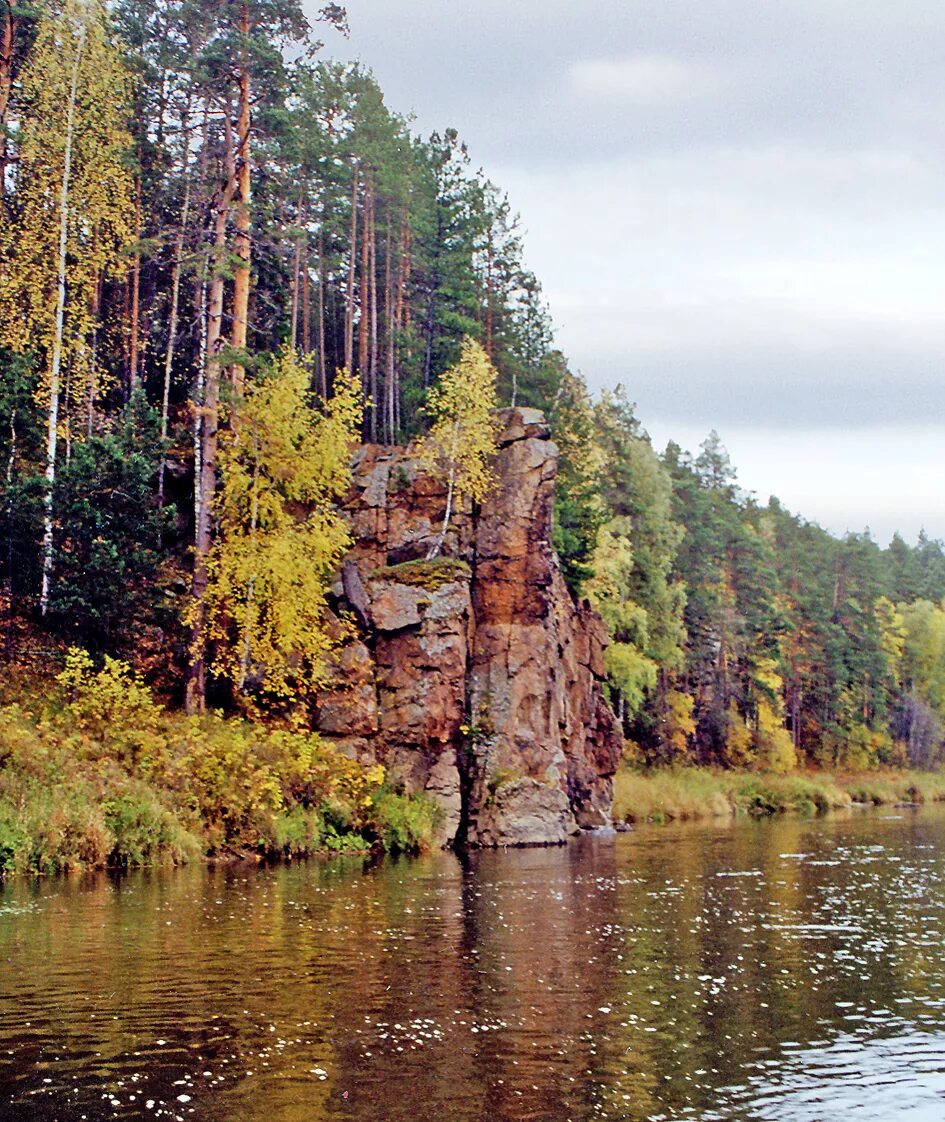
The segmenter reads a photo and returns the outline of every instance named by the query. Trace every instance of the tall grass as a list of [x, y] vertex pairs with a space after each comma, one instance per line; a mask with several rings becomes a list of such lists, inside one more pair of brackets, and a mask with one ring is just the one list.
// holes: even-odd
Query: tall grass
[[945, 773], [896, 770], [855, 773], [813, 771], [783, 775], [726, 771], [695, 767], [655, 769], [646, 773], [624, 766], [614, 778], [614, 818], [618, 821], [655, 823], [729, 817], [739, 814], [772, 814], [790, 812], [810, 814], [845, 808], [855, 804], [885, 805], [945, 801]]

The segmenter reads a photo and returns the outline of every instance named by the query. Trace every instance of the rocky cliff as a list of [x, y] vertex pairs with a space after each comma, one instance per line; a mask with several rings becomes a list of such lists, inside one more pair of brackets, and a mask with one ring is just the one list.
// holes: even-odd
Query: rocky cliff
[[442, 841], [481, 845], [558, 844], [580, 828], [604, 825], [610, 822], [612, 777], [620, 757], [621, 735], [602, 688], [605, 628], [590, 606], [573, 602], [551, 547], [551, 519], [557, 452], [542, 414], [532, 409], [505, 410], [496, 465], [497, 488], [477, 511], [459, 505], [440, 559], [423, 560], [443, 519], [445, 487], [424, 473], [410, 449], [368, 445], [359, 450], [346, 509], [356, 544], [336, 590], [341, 614], [351, 619], [358, 634], [347, 639], [334, 665], [332, 685], [319, 699], [318, 728], [363, 762], [383, 762], [391, 780], [411, 792], [425, 791], [443, 807]]

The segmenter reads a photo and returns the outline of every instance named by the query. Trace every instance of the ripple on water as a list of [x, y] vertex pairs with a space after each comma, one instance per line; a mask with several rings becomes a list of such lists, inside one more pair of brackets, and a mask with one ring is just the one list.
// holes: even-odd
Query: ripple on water
[[0, 1117], [32, 1122], [134, 1118], [262, 1122], [476, 1120], [776, 1119], [795, 1122], [823, 1119], [943, 1118], [945, 1099], [945, 813], [929, 812], [648, 831], [579, 843], [564, 850], [474, 854], [462, 863], [450, 854], [373, 866], [350, 860], [275, 869], [198, 869], [7, 886], [0, 896]]

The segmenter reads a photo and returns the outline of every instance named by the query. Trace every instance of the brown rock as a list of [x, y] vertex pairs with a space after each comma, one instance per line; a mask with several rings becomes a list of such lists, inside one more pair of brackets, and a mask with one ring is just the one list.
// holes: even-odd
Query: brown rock
[[477, 844], [489, 846], [527, 846], [563, 844], [577, 830], [566, 795], [558, 786], [539, 783], [534, 779], [522, 777], [500, 785], [479, 813]]
[[[353, 487], [345, 507], [356, 543], [351, 555], [364, 579], [368, 602], [358, 607], [370, 625], [363, 642], [348, 644], [330, 688], [319, 700], [319, 726], [352, 747], [358, 758], [382, 761], [392, 782], [433, 796], [444, 810], [443, 843], [451, 842], [465, 820], [472, 845], [559, 844], [578, 828], [609, 822], [612, 780], [622, 748], [620, 730], [603, 692], [606, 627], [588, 604], [576, 605], [561, 575], [551, 545], [551, 522], [557, 452], [543, 415], [535, 409], [504, 410], [496, 464], [497, 487], [477, 512], [461, 502], [444, 545], [444, 555], [470, 562], [471, 576], [422, 562], [442, 523], [446, 495], [442, 482], [426, 474], [410, 450], [366, 446], [356, 455]], [[414, 561], [400, 576], [393, 566]], [[359, 600], [362, 585], [347, 580]]]

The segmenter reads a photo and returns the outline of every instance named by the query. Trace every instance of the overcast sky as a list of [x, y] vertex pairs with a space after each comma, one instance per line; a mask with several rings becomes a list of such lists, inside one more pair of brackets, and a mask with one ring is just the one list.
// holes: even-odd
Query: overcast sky
[[337, 57], [359, 58], [375, 72], [393, 109], [414, 114], [420, 132], [454, 125], [468, 142], [473, 157], [522, 215], [527, 261], [544, 285], [560, 345], [594, 388], [624, 382], [658, 448], [671, 438], [692, 449], [715, 427], [732, 455], [742, 486], [765, 501], [769, 495], [837, 532], [869, 526], [882, 542], [898, 527], [912, 541], [923, 525], [932, 536], [945, 537], [945, 6], [936, 0], [375, 0], [349, 0], [351, 39], [329, 44]]

